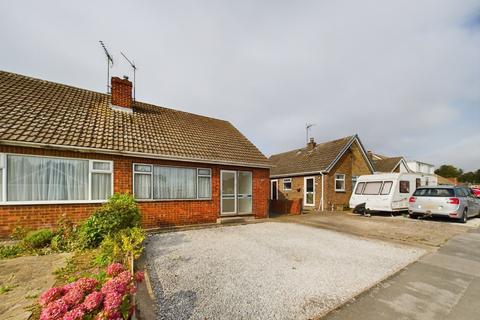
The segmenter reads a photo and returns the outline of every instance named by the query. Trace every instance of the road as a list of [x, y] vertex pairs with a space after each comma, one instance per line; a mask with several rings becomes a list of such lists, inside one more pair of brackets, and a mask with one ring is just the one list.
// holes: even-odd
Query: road
[[425, 256], [396, 275], [364, 293], [360, 297], [328, 315], [323, 319], [332, 320], [392, 319], [433, 320], [443, 319], [460, 320], [480, 319], [480, 229], [478, 228], [454, 237], [438, 250]]

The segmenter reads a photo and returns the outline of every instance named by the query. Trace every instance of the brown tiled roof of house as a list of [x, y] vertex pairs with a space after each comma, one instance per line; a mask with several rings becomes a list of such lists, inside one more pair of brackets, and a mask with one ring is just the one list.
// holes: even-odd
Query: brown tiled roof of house
[[109, 95], [2, 71], [0, 71], [0, 143], [22, 143], [77, 148], [92, 148], [97, 152], [108, 152], [139, 156], [146, 155], [153, 157], [191, 161], [215, 162], [240, 165], [269, 166], [269, 161], [252, 143], [229, 122], [139, 102], [133, 102], [134, 113], [112, 110]]
[[395, 157], [387, 158], [385, 157], [384, 159], [380, 160], [373, 160], [374, 166], [377, 172], [391, 172], [397, 167], [399, 163], [403, 158], [404, 157]]
[[325, 171], [329, 169], [346, 148], [358, 137], [354, 135], [335, 140], [317, 144], [313, 149], [307, 147], [273, 155], [269, 158], [272, 164], [271, 172], [271, 176], [294, 174]]

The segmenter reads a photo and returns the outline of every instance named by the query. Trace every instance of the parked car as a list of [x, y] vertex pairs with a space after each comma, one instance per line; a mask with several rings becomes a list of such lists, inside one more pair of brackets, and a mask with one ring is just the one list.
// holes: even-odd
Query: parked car
[[472, 193], [478, 198], [480, 198], [480, 188], [471, 188]]
[[419, 216], [437, 216], [448, 217], [459, 220], [460, 222], [465, 223], [469, 217], [480, 215], [480, 201], [473, 194], [470, 189], [465, 187], [443, 186], [437, 186], [433, 187], [421, 187], [417, 189], [409, 199], [409, 214], [411, 218], [415, 218]]
[[[386, 173], [384, 174], [363, 175], [358, 178], [349, 202], [349, 206], [359, 213], [363, 211], [370, 212], [396, 212], [408, 210], [409, 198], [413, 193], [417, 187], [421, 186], [422, 182], [422, 174], [410, 173]], [[431, 181], [432, 185], [436, 185], [436, 181]]]

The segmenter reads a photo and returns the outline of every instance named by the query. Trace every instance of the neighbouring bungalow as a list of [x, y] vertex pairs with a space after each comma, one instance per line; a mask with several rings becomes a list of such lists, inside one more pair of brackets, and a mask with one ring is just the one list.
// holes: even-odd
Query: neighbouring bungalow
[[358, 136], [354, 135], [336, 140], [317, 144], [312, 137], [306, 147], [270, 156], [272, 167], [270, 176], [271, 188], [271, 199], [281, 201], [303, 199], [303, 210], [335, 210], [342, 209], [348, 205], [351, 194], [357, 178], [362, 175], [373, 174], [374, 168]]
[[114, 192], [129, 192], [135, 195], [141, 209], [143, 226], [149, 228], [214, 222], [225, 216], [249, 215], [258, 218], [268, 217], [269, 177], [270, 162], [252, 143], [229, 122], [132, 100], [132, 84], [128, 79], [112, 78], [110, 95], [6, 72], [0, 71], [0, 237], [7, 237], [17, 225], [30, 229], [54, 226], [63, 215], [75, 222], [85, 219]]
[[373, 164], [375, 169], [375, 173], [406, 173], [410, 172], [409, 168], [406, 161], [403, 157], [389, 157], [381, 155], [368, 151], [368, 154]]

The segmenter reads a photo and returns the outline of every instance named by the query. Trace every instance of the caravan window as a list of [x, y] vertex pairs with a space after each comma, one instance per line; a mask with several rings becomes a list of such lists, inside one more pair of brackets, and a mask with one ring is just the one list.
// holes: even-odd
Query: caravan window
[[359, 195], [362, 194], [365, 183], [364, 182], [360, 182], [360, 184], [359, 182], [355, 190], [355, 194]]
[[399, 192], [402, 193], [409, 193], [410, 189], [410, 182], [408, 181], [400, 181], [399, 184]]
[[390, 193], [393, 183], [392, 181], [387, 181], [385, 182], [384, 183], [382, 189], [380, 193], [382, 195], [388, 195]]
[[381, 185], [382, 187], [382, 182], [367, 182], [365, 186], [363, 194], [366, 195], [378, 195], [380, 191]]

